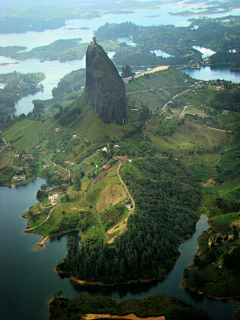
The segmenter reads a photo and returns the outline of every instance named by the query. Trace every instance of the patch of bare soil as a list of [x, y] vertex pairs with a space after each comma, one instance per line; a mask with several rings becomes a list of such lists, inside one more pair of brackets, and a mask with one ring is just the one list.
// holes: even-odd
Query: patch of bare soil
[[81, 319], [85, 320], [100, 319], [116, 319], [137, 320], [146, 320], [144, 319], [151, 320], [166, 320], [165, 316], [158, 317], [140, 318], [134, 315], [135, 314], [130, 314], [125, 316], [121, 316], [105, 314], [87, 314], [86, 316], [82, 316]]

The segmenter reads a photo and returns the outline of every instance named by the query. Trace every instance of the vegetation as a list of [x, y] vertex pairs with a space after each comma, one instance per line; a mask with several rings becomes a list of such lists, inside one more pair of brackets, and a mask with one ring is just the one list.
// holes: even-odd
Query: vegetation
[[178, 319], [191, 320], [189, 319], [204, 320], [209, 320], [212, 318], [203, 311], [184, 302], [176, 298], [170, 297], [163, 295], [154, 295], [142, 300], [136, 299], [132, 299], [126, 300], [120, 303], [117, 303], [109, 297], [96, 297], [89, 295], [82, 295], [72, 300], [63, 297], [59, 297], [62, 293], [61, 291], [50, 304], [49, 308], [50, 312], [49, 320], [55, 320], [64, 318], [75, 319], [76, 316], [90, 314], [107, 314], [121, 316], [125, 316], [129, 314], [133, 314], [140, 318], [157, 317], [164, 316], [168, 320]]
[[[216, 58], [212, 58], [212, 63], [223, 62], [232, 62], [235, 68], [239, 68], [238, 54], [227, 55], [226, 51], [235, 48], [239, 46], [238, 40], [239, 16], [230, 16], [223, 20], [203, 18], [201, 19], [192, 19], [189, 27], [176, 27], [172, 25], [148, 26], [147, 27], [137, 26], [130, 22], [126, 22], [119, 24], [111, 24], [107, 23], [103, 26], [99, 27], [95, 34], [98, 39], [116, 39], [120, 37], [130, 37], [137, 46], [132, 46], [122, 45], [115, 55], [114, 60], [115, 64], [136, 66], [143, 65], [147, 66], [168, 65], [193, 65], [198, 62], [204, 64], [201, 53], [192, 47], [198, 45], [217, 51]], [[157, 50], [160, 49], [174, 56], [166, 58], [157, 56], [152, 50]], [[219, 56], [227, 56], [228, 61], [224, 61], [223, 58], [219, 60]], [[199, 28], [193, 28], [196, 24]]]
[[[217, 162], [216, 167], [219, 168], [216, 177], [221, 184], [222, 188], [214, 198], [209, 199], [206, 203], [209, 212], [211, 228], [199, 237], [199, 250], [197, 256], [194, 260], [194, 263], [190, 269], [185, 269], [184, 278], [184, 283], [188, 286], [193, 287], [211, 296], [222, 298], [229, 297], [238, 297], [240, 288], [239, 285], [240, 276], [239, 271], [236, 267], [240, 258], [239, 223], [239, 200], [240, 195], [239, 180], [239, 174], [234, 170], [235, 166], [239, 167], [239, 159], [238, 155], [239, 145], [239, 139], [236, 139], [232, 147], [228, 152], [222, 154], [222, 156]], [[233, 171], [225, 175], [222, 170], [226, 161], [231, 162], [233, 157]], [[231, 249], [231, 243], [237, 243], [238, 249]]]
[[[186, 235], [193, 232], [197, 217], [195, 212], [201, 197], [196, 185], [196, 180], [184, 169], [172, 163], [164, 161], [147, 159], [136, 161], [123, 171], [123, 177], [129, 187], [137, 206], [137, 213], [129, 218], [128, 223], [128, 230], [120, 237], [113, 247], [101, 243], [89, 244], [76, 251], [75, 255], [67, 255], [63, 262], [57, 266], [60, 270], [71, 274], [80, 279], [90, 281], [100, 281], [104, 283], [120, 283], [132, 280], [155, 278], [161, 278], [169, 268], [171, 268], [178, 253], [177, 248], [178, 242]], [[168, 200], [174, 194], [174, 200], [170, 204]], [[125, 256], [130, 257], [126, 260]]]
[[[203, 197], [208, 199], [206, 203], [210, 218], [218, 217], [220, 213], [230, 219], [221, 222], [211, 221], [212, 225], [221, 226], [228, 236], [233, 236], [234, 228], [225, 226], [236, 222], [238, 210], [239, 186], [238, 174], [239, 162], [238, 152], [239, 148], [238, 128], [239, 118], [238, 85], [219, 80], [206, 82], [194, 80], [181, 72], [170, 67], [158, 72], [154, 70], [147, 74], [138, 76], [130, 81], [126, 86], [128, 101], [127, 112], [128, 124], [120, 127], [113, 123], [105, 125], [87, 103], [86, 93], [80, 93], [73, 100], [66, 100], [74, 92], [68, 92], [75, 80], [75, 74], [68, 75], [56, 88], [56, 97], [48, 102], [34, 101], [34, 111], [24, 119], [13, 119], [1, 124], [2, 134], [9, 146], [2, 142], [2, 169], [8, 168], [1, 175], [1, 179], [9, 184], [14, 182], [10, 179], [14, 173], [26, 172], [27, 180], [39, 175], [47, 178], [50, 184], [60, 187], [49, 194], [58, 193], [57, 207], [53, 209], [49, 218], [44, 224], [38, 225], [45, 220], [49, 210], [50, 202], [45, 198], [41, 205], [33, 206], [25, 215], [29, 217], [30, 227], [36, 227], [28, 231], [53, 236], [74, 229], [80, 230], [82, 247], [78, 247], [75, 240], [68, 244], [69, 253], [58, 268], [66, 273], [88, 281], [100, 281], [104, 283], [119, 283], [135, 280], [161, 278], [171, 268], [178, 253], [177, 245], [187, 235], [192, 233], [199, 214], [198, 207]], [[116, 157], [125, 157], [119, 173], [130, 191], [126, 192], [117, 175], [118, 162]], [[208, 256], [207, 241], [204, 235], [201, 241], [205, 249], [206, 261], [210, 261]], [[130, 192], [136, 207], [132, 215], [133, 202], [124, 204]], [[11, 167], [6, 168], [15, 152], [21, 154], [14, 159]], [[102, 151], [102, 147], [107, 147], [107, 152]], [[46, 196], [44, 189], [39, 191]], [[227, 114], [223, 114], [223, 110], [228, 110]]]
[[26, 52], [16, 52], [15, 48], [13, 48], [9, 47], [8, 54], [11, 58], [19, 60], [23, 60], [31, 58], [37, 58], [42, 60], [40, 61], [51, 60], [60, 60], [61, 63], [67, 60], [82, 59], [86, 51], [87, 44], [80, 44], [81, 38], [77, 39], [72, 39], [62, 40], [64, 39], [57, 40], [50, 44], [45, 46], [34, 48], [30, 51]]
[[2, 116], [7, 114], [14, 110], [14, 102], [19, 99], [29, 94], [29, 93], [33, 93], [42, 90], [43, 88], [42, 84], [37, 84], [45, 78], [45, 74], [41, 72], [22, 74], [24, 73], [14, 71], [14, 72], [4, 74], [0, 74], [0, 81], [6, 83], [3, 89], [0, 89], [0, 115]]

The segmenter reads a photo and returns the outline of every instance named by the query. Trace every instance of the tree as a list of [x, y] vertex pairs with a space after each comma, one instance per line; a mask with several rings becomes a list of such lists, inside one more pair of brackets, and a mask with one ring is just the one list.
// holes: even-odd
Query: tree
[[122, 78], [126, 78], [134, 75], [136, 73], [132, 72], [132, 71], [131, 67], [129, 65], [125, 65], [125, 67], [122, 67], [122, 71], [121, 76]]
[[47, 189], [47, 185], [46, 184], [42, 184], [40, 188], [41, 188], [42, 191], [46, 191]]
[[43, 200], [48, 196], [46, 192], [42, 191], [39, 189], [37, 192], [36, 197], [39, 202]]
[[239, 236], [238, 231], [235, 225], [233, 225], [233, 229], [232, 227], [234, 241], [237, 240]]
[[74, 236], [70, 236], [72, 237], [69, 237], [67, 244], [67, 246], [68, 254], [67, 254], [69, 259], [71, 259], [71, 257], [76, 255], [77, 251], [78, 243], [75, 237]]
[[74, 185], [77, 192], [78, 192], [78, 194], [81, 189], [81, 181], [79, 177], [80, 176], [76, 176], [74, 180]]

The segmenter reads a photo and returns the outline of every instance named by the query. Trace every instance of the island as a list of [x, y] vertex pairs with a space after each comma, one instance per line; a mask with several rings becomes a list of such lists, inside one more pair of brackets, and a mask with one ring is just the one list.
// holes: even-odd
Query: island
[[55, 296], [54, 300], [49, 303], [49, 320], [56, 320], [65, 317], [72, 319], [76, 316], [81, 319], [126, 319], [133, 320], [144, 319], [169, 320], [174, 319], [185, 320], [189, 319], [204, 320], [210, 320], [212, 319], [207, 313], [176, 298], [170, 297], [163, 295], [154, 295], [142, 300], [136, 299], [131, 299], [123, 301], [120, 303], [116, 303], [113, 299], [106, 297], [95, 297], [88, 294], [79, 296], [72, 300], [70, 300], [62, 296], [62, 292], [57, 292]]

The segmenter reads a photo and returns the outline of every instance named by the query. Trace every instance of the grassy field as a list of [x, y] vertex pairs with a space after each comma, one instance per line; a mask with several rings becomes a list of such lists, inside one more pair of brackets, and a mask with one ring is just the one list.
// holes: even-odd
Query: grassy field
[[10, 129], [3, 133], [3, 135], [8, 142], [12, 143], [12, 144], [16, 149], [20, 150], [24, 150], [27, 152], [34, 149], [37, 144], [46, 137], [49, 131], [53, 128], [54, 124], [52, 124], [48, 121], [42, 124], [41, 122], [26, 119], [22, 121], [15, 123]]
[[11, 150], [7, 151], [9, 150], [1, 152], [0, 157], [0, 171], [5, 168], [9, 165], [11, 160], [15, 153], [15, 152]]

